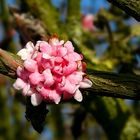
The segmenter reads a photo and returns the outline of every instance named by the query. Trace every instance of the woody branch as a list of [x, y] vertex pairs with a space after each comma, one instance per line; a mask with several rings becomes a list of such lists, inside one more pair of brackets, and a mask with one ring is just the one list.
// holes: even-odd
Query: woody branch
[[[90, 97], [93, 97], [93, 99], [95, 95], [101, 96], [105, 96], [119, 98], [129, 99], [140, 100], [140, 76], [136, 75], [132, 75], [118, 74], [100, 71], [90, 70], [88, 70], [87, 74], [88, 74], [90, 79], [92, 80], [93, 84], [91, 88], [85, 89], [83, 90], [82, 88], [83, 93], [88, 93]], [[16, 70], [18, 66], [22, 66], [22, 60], [16, 55], [0, 49], [0, 73], [10, 77], [12, 78], [16, 78]]]

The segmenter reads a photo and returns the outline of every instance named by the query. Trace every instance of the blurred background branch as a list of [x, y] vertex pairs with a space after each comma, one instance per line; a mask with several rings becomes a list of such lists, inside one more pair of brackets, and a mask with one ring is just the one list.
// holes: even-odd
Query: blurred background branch
[[137, 20], [140, 21], [140, 0], [106, 0], [108, 1], [114, 5], [122, 9], [123, 10], [129, 15], [133, 17]]

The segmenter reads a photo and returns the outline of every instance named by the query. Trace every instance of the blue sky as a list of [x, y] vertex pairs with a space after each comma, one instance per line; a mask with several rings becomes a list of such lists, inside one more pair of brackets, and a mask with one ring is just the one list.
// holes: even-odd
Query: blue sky
[[[108, 4], [107, 0], [81, 0], [81, 5], [80, 3], [81, 9], [81, 13], [85, 14], [92, 13], [93, 13], [93, 14], [98, 12], [98, 11], [101, 7], [108, 8], [109, 6], [109, 2]], [[68, 0], [51, 0], [55, 7], [59, 8], [59, 7], [61, 3], [61, 2], [65, 1], [65, 2]]]
[[84, 14], [92, 13], [93, 14], [97, 13], [99, 10], [99, 9], [105, 7], [103, 8], [108, 8], [109, 7], [109, 3], [105, 0], [81, 0], [81, 12]]
[[[91, 13], [95, 14], [93, 13], [97, 13], [100, 8], [105, 7], [103, 8], [108, 8], [109, 6], [109, 2], [108, 4], [107, 0], [81, 0], [81, 13], [86, 14]], [[61, 2], [65, 1], [66, 2], [68, 1], [66, 0], [51, 0], [54, 5], [54, 6], [58, 8], [60, 6]], [[15, 0], [7, 0], [7, 3], [10, 5], [15, 5]], [[47, 3], [47, 0], [46, 1]]]

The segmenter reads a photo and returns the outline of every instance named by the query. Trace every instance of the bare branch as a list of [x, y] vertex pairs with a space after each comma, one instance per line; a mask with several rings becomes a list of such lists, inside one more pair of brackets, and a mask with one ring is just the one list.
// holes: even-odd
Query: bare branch
[[0, 73], [8, 76], [12, 78], [16, 78], [16, 70], [18, 66], [22, 66], [22, 61], [18, 56], [8, 52], [1, 49], [0, 50]]
[[89, 93], [94, 95], [105, 96], [119, 98], [129, 99], [140, 100], [140, 76], [136, 75], [121, 74], [109, 73], [110, 72], [94, 71], [92, 69], [92, 71], [88, 73], [92, 73], [89, 76], [93, 83], [93, 86], [91, 88], [83, 90], [86, 92], [87, 90], [88, 92]]
[[[129, 99], [140, 100], [140, 76], [136, 75], [117, 74], [106, 72], [97, 71], [93, 70], [89, 70], [88, 72], [89, 76], [93, 83], [93, 85], [91, 88], [82, 90], [84, 92], [88, 92], [92, 98], [94, 95], [105, 96], [119, 98]], [[16, 78], [16, 70], [18, 66], [22, 66], [22, 61], [18, 56], [0, 49], [0, 73], [8, 76], [14, 78]]]

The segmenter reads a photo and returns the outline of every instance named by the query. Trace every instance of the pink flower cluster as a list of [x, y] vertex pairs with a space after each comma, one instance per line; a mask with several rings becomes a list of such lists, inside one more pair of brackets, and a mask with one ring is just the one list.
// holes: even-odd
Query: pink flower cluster
[[85, 66], [83, 62], [81, 60], [83, 59], [82, 55], [78, 54], [79, 53], [74, 52], [74, 48], [71, 42], [69, 41], [68, 40], [65, 44], [63, 40], [59, 41], [58, 38], [54, 37], [49, 40], [49, 42], [42, 41], [38, 41], [36, 45], [34, 46], [32, 42], [28, 42], [25, 47], [25, 48], [19, 51], [18, 54], [21, 58], [23, 61], [24, 59], [23, 67], [18, 67], [17, 70], [17, 74], [18, 78], [17, 79], [13, 85], [15, 89], [20, 90], [22, 90], [23, 95], [26, 96], [31, 96], [31, 103], [35, 106], [39, 105], [40, 104], [42, 100], [49, 102], [53, 102], [57, 104], [62, 100], [64, 100], [69, 99], [73, 97], [78, 101], [82, 101], [82, 95], [79, 89], [80, 88], [88, 88], [92, 86], [92, 82], [88, 79], [86, 77], [84, 72]]

